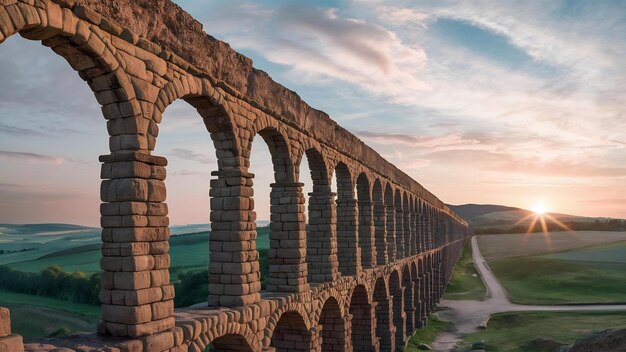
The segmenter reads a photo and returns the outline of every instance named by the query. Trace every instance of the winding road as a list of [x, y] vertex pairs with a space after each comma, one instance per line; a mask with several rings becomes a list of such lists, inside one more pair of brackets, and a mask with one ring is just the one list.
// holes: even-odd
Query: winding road
[[487, 296], [484, 301], [468, 300], [443, 300], [440, 305], [442, 310], [438, 313], [441, 319], [453, 322], [457, 330], [456, 334], [448, 333], [441, 334], [433, 344], [433, 349], [437, 351], [451, 351], [460, 340], [460, 335], [477, 331], [480, 325], [488, 320], [490, 314], [517, 311], [626, 311], [626, 305], [622, 304], [618, 305], [519, 305], [511, 302], [504, 288], [497, 279], [486, 262], [479, 249], [476, 235], [471, 240], [473, 261], [487, 289]]

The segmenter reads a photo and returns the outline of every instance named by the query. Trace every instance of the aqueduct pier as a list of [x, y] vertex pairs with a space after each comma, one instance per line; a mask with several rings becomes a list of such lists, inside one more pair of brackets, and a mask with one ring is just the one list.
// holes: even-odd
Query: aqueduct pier
[[[57, 351], [329, 351], [400, 351], [413, 331], [422, 326], [442, 295], [469, 231], [466, 223], [437, 198], [319, 110], [312, 109], [293, 92], [271, 80], [267, 74], [252, 67], [252, 61], [202, 31], [202, 25], [169, 0], [0, 0], [0, 44], [14, 34], [40, 42], [62, 56], [89, 86], [100, 103], [110, 137], [110, 154], [99, 157], [102, 163], [101, 207], [102, 243], [102, 319], [96, 334], [54, 341]], [[208, 305], [203, 308], [173, 309], [174, 288], [170, 281], [169, 234], [165, 184], [167, 159], [153, 155], [163, 111], [179, 98], [191, 104], [203, 120], [216, 149], [218, 168], [211, 183], [211, 225]], [[271, 194], [269, 276], [266, 290], [261, 290], [253, 195], [253, 175], [248, 170], [252, 139], [259, 134], [269, 146], [275, 173]], [[0, 351], [22, 351], [22, 337], [10, 333], [8, 310], [0, 309]], [[308, 224], [305, 215], [305, 200], [299, 180], [299, 165], [306, 159], [314, 186], [308, 204]], [[331, 190], [332, 174], [337, 178], [337, 193]]]

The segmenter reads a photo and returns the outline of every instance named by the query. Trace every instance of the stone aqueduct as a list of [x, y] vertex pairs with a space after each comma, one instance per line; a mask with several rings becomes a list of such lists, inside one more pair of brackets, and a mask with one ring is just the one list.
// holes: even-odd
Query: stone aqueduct
[[[272, 81], [267, 74], [252, 67], [251, 61], [203, 32], [201, 24], [168, 0], [0, 0], [0, 43], [18, 32], [24, 38], [40, 41], [66, 60], [90, 86], [102, 108], [110, 137], [110, 154], [102, 157], [101, 215], [102, 235], [102, 319], [96, 336], [58, 340], [59, 351], [86, 350], [121, 351], [202, 351], [208, 348], [221, 351], [391, 351], [402, 349], [412, 332], [423, 325], [442, 294], [469, 231], [467, 223], [421, 186], [324, 114], [306, 105], [297, 94]], [[211, 181], [211, 221], [208, 307], [173, 310], [174, 289], [170, 281], [169, 235], [165, 183], [167, 159], [151, 154], [156, 142], [163, 111], [179, 98], [196, 108], [215, 145], [219, 168]], [[248, 172], [251, 143], [255, 135], [261, 135], [270, 148], [276, 178], [271, 190], [270, 273], [266, 290], [261, 290], [253, 196], [253, 174]], [[307, 225], [298, 166], [304, 159], [309, 165], [313, 182]], [[10, 334], [4, 309], [0, 317], [0, 351], [20, 351], [21, 337]], [[337, 175], [337, 193], [331, 192], [332, 173]]]

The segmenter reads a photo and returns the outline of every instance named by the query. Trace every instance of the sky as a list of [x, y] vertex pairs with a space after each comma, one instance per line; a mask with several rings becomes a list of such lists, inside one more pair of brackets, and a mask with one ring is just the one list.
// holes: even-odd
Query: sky
[[[626, 22], [626, 1], [448, 1], [444, 0], [250, 1], [179, 0], [175, 1], [204, 25], [204, 30], [252, 59], [256, 67], [269, 73], [274, 80], [295, 91], [312, 106], [325, 112], [448, 204], [485, 203], [533, 208], [542, 203], [549, 212], [626, 218]], [[99, 219], [99, 155], [109, 153], [106, 126], [92, 92], [64, 60], [39, 44], [14, 35], [0, 47], [0, 223], [65, 222], [97, 226]], [[176, 102], [165, 112], [154, 154], [169, 158], [167, 185], [171, 224], [208, 223], [210, 172], [216, 169], [215, 150], [198, 114], [184, 102]], [[259, 219], [268, 219], [269, 186], [272, 173], [268, 149], [259, 138], [254, 143], [250, 170], [255, 174], [255, 202]], [[311, 187], [305, 162], [301, 171], [306, 193]]]

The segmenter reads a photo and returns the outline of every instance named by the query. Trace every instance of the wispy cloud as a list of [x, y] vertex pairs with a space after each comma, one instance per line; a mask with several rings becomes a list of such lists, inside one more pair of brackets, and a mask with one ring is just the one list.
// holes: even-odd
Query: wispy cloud
[[204, 153], [199, 153], [188, 149], [180, 148], [176, 148], [171, 150], [168, 154], [168, 156], [180, 159], [198, 162], [204, 164], [212, 164], [216, 163], [215, 158], [211, 157]]
[[60, 164], [64, 163], [65, 159], [61, 157], [47, 155], [35, 153], [27, 152], [20, 152], [0, 150], [0, 158], [4, 158], [35, 163], [43, 163]]

